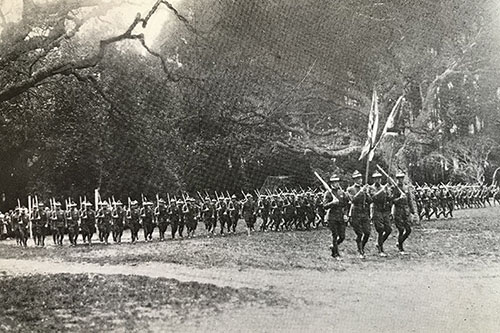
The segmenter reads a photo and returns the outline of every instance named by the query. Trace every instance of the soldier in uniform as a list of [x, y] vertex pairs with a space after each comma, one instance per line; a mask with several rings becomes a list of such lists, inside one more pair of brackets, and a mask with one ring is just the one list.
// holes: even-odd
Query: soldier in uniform
[[112, 233], [113, 241], [117, 243], [121, 243], [121, 239], [123, 234], [124, 229], [125, 217], [126, 214], [121, 201], [117, 201], [114, 205], [114, 207], [112, 211]]
[[289, 196], [290, 195], [285, 195], [283, 201], [284, 201], [283, 212], [283, 224], [281, 228], [281, 230], [286, 229], [286, 230], [290, 230], [294, 219], [295, 213], [295, 206], [294, 202], [293, 197]]
[[237, 200], [236, 195], [233, 194], [230, 201], [228, 205], [230, 220], [230, 226], [228, 226], [228, 232], [230, 228], [232, 232], [235, 233], [239, 218], [240, 206], [239, 202]]
[[182, 203], [182, 201], [176, 201], [175, 199], [171, 199], [170, 206], [169, 204], [168, 211], [168, 215], [171, 225], [171, 235], [172, 239], [175, 239], [175, 236], [178, 230], [180, 222], [180, 206]]
[[230, 220], [228, 206], [224, 198], [220, 197], [216, 207], [217, 215], [219, 219], [220, 229], [220, 234], [223, 236], [226, 225], [229, 231]]
[[130, 202], [130, 208], [127, 213], [126, 216], [128, 226], [131, 232], [131, 241], [133, 244], [137, 242], [138, 238], [138, 234], [140, 227], [140, 211], [138, 207], [138, 202], [134, 200]]
[[80, 214], [75, 203], [69, 203], [68, 206], [69, 210], [66, 213], [66, 220], [67, 228], [71, 246], [76, 246], [77, 244], [77, 240], [79, 232], [79, 224]]
[[55, 234], [56, 244], [62, 246], [63, 244], [63, 239], [64, 237], [66, 224], [65, 219], [65, 214], [63, 210], [61, 208], [61, 204], [60, 202], [56, 202], [54, 206], [55, 206], [55, 210], [53, 214], [52, 215], [51, 220], [53, 221], [55, 228]]
[[369, 219], [370, 209], [370, 205], [372, 201], [371, 197], [368, 191], [368, 185], [361, 186], [362, 182], [362, 176], [360, 172], [356, 170], [353, 174], [352, 177], [355, 183], [346, 190], [350, 198], [351, 204], [349, 219], [356, 235], [356, 240], [358, 252], [361, 259], [365, 258], [365, 246], [369, 239], [371, 231], [370, 218]]
[[304, 194], [299, 194], [296, 201], [295, 205], [296, 213], [296, 226], [295, 226], [297, 230], [304, 230], [305, 228], [306, 213], [305, 208], [305, 199], [303, 195]]
[[83, 209], [80, 214], [81, 224], [81, 231], [84, 244], [88, 244], [90, 246], [92, 242], [92, 237], [95, 232], [96, 214], [92, 207], [92, 203], [88, 202], [84, 202], [83, 205], [84, 205]]
[[242, 207], [242, 214], [245, 221], [248, 235], [253, 231], [255, 231], [255, 226], [257, 210], [257, 205], [252, 195], [250, 194], [246, 194], [246, 200], [243, 202]]
[[382, 186], [381, 181], [382, 175], [376, 171], [372, 176], [374, 183], [370, 188], [370, 196], [373, 198], [371, 219], [378, 234], [377, 245], [378, 252], [381, 257], [386, 257], [383, 246], [392, 231], [390, 214], [391, 216], [392, 200], [392, 193], [388, 183]]
[[48, 214], [45, 210], [44, 203], [40, 202], [33, 213], [33, 235], [35, 243], [38, 246], [44, 247], [45, 235], [45, 231], [48, 225], [49, 218]]
[[153, 203], [148, 201], [143, 203], [143, 207], [141, 210], [140, 215], [141, 217], [144, 234], [145, 240], [148, 241], [152, 241], [152, 235], [154, 226], [153, 221], [153, 217], [154, 213], [152, 208], [153, 204]]
[[411, 214], [415, 214], [415, 211], [412, 203], [410, 190], [408, 186], [404, 184], [404, 180], [405, 174], [399, 171], [396, 175], [397, 184], [400, 190], [401, 190], [398, 197], [397, 194], [393, 201], [393, 215], [394, 221], [399, 233], [398, 236], [398, 248], [401, 254], [405, 254], [403, 245], [405, 241], [411, 233], [410, 220]]
[[189, 238], [194, 237], [195, 231], [197, 227], [197, 213], [196, 209], [195, 200], [191, 198], [187, 198], [185, 203], [183, 206], [182, 212], [184, 217], [184, 221], [187, 229], [187, 237]]
[[97, 217], [99, 233], [99, 237], [100, 241], [106, 243], [104, 244], [108, 244], [108, 241], [111, 229], [111, 222], [112, 218], [111, 211], [108, 206], [108, 202], [104, 202], [101, 204], [101, 208], [97, 213]]
[[159, 230], [159, 237], [160, 241], [166, 240], [165, 239], [165, 233], [168, 227], [169, 221], [167, 211], [167, 209], [165, 205], [165, 201], [163, 199], [159, 199], [158, 202], [158, 206], [155, 212], [155, 216], [157, 221], [157, 223]]
[[27, 209], [25, 208], [21, 208], [17, 223], [17, 233], [19, 240], [19, 244], [24, 247], [27, 247], [27, 242], [29, 235], [29, 217], [27, 213]]
[[216, 212], [215, 208], [216, 200], [214, 199], [211, 201], [209, 197], [206, 197], [202, 205], [201, 214], [201, 216], [205, 224], [206, 229], [209, 233], [213, 235], [215, 230], [215, 225], [216, 217], [215, 212]]
[[259, 199], [258, 205], [259, 207], [259, 214], [262, 220], [262, 224], [260, 226], [260, 231], [266, 231], [268, 226], [270, 209], [270, 205], [269, 201], [267, 197], [263, 195], [261, 195]]
[[341, 259], [338, 247], [345, 239], [345, 233], [348, 209], [349, 207], [349, 196], [340, 188], [340, 178], [334, 174], [330, 177], [329, 181], [332, 192], [326, 191], [324, 195], [322, 205], [326, 211], [325, 215], [325, 219], [327, 222], [332, 235], [332, 243], [330, 247], [332, 256], [338, 260]]

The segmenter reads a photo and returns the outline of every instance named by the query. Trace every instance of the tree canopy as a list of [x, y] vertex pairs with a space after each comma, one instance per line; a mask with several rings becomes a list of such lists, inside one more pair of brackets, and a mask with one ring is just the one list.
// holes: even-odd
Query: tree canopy
[[366, 127], [373, 88], [379, 92], [382, 123], [400, 95], [405, 96], [398, 122], [402, 135], [385, 140], [375, 154], [378, 162], [395, 169], [405, 169], [418, 182], [487, 181], [500, 162], [500, 109], [500, 25], [499, 4], [493, 0], [395, 1], [345, 1], [227, 0], [130, 2], [82, 0], [5, 0], [0, 2], [0, 187], [10, 200], [32, 193], [49, 196], [88, 195], [98, 186], [103, 192], [128, 196], [180, 191], [213, 190], [237, 192], [260, 187], [268, 176], [288, 175], [304, 186], [313, 185], [312, 171], [349, 173], [364, 166], [358, 155], [366, 136]]

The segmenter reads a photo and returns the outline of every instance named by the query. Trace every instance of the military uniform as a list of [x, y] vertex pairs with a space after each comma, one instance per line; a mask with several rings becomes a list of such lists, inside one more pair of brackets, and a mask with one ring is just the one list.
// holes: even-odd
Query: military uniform
[[153, 217], [154, 213], [151, 207], [154, 204], [151, 202], [144, 202], [140, 213], [144, 235], [146, 241], [151, 241], [152, 239], [152, 235], [154, 227], [153, 221]]
[[88, 202], [85, 202], [84, 205], [85, 208], [81, 211], [80, 215], [81, 221], [81, 230], [82, 236], [84, 243], [88, 243], [90, 246], [92, 241], [92, 237], [95, 232], [96, 214], [92, 208], [92, 204]]
[[[391, 233], [392, 232], [391, 223], [391, 211], [393, 198], [391, 189], [386, 185], [381, 185], [378, 181], [370, 187], [370, 195], [371, 195], [373, 204], [372, 209], [372, 221], [378, 234], [377, 244], [377, 248], [381, 256], [385, 256], [383, 245]], [[372, 174], [372, 178], [376, 179], [380, 179], [382, 176], [379, 172]]]
[[[370, 194], [369, 194], [366, 186], [361, 187], [360, 182], [348, 187], [347, 192], [350, 198], [351, 203], [350, 216], [350, 222], [356, 235], [357, 248], [361, 258], [364, 258], [364, 248], [369, 239], [371, 231], [370, 218], [370, 205], [372, 201]], [[357, 171], [352, 176], [353, 179], [361, 179], [362, 175]]]
[[167, 209], [165, 206], [165, 202], [163, 199], [159, 199], [157, 208], [155, 214], [159, 231], [159, 237], [161, 241], [165, 240], [165, 233], [168, 227], [169, 221], [167, 213]]
[[252, 196], [253, 195], [247, 194], [247, 198], [245, 202], [243, 202], [242, 209], [242, 214], [244, 219], [246, 223], [248, 235], [251, 231], [255, 231], [255, 226], [257, 209], [257, 205], [255, 201]]
[[102, 208], [98, 211], [97, 216], [97, 220], [99, 235], [99, 240], [104, 243], [108, 244], [108, 239], [110, 234], [111, 228], [111, 222], [112, 218], [111, 211], [108, 207], [107, 203], [104, 202]]
[[77, 244], [77, 240], [79, 232], [79, 223], [80, 215], [78, 209], [76, 208], [76, 204], [71, 204], [69, 205], [70, 209], [71, 210], [67, 212], [66, 217], [66, 221], [69, 238], [72, 246], [76, 246]]
[[138, 205], [137, 201], [133, 201], [131, 202], [130, 203], [130, 207], [127, 213], [126, 218], [128, 226], [131, 232], [131, 242], [134, 243], [138, 240], [138, 233], [140, 229], [140, 211], [138, 207], [136, 206]]
[[397, 228], [399, 233], [398, 236], [398, 248], [402, 254], [404, 250], [403, 244], [410, 234], [411, 230], [410, 222], [411, 214], [415, 213], [411, 198], [410, 188], [406, 185], [403, 184], [404, 174], [402, 173], [398, 173], [395, 178], [400, 182], [399, 187], [402, 192], [399, 196], [394, 198], [393, 212], [395, 225]]
[[47, 211], [45, 211], [43, 203], [40, 203], [36, 210], [33, 213], [33, 235], [36, 245], [43, 247], [45, 239], [45, 231], [48, 225], [49, 216]]
[[334, 258], [340, 257], [338, 246], [344, 241], [345, 237], [346, 222], [345, 218], [348, 212], [349, 202], [349, 196], [337, 185], [340, 179], [337, 175], [333, 175], [329, 178], [331, 183], [335, 184], [331, 191], [326, 191], [323, 198], [322, 205], [326, 209], [325, 220], [331, 232], [332, 238], [332, 243], [330, 247]]
[[123, 234], [124, 229], [125, 217], [126, 214], [121, 202], [119, 201], [115, 203], [112, 213], [112, 233], [113, 241], [119, 243], [121, 243], [121, 239]]

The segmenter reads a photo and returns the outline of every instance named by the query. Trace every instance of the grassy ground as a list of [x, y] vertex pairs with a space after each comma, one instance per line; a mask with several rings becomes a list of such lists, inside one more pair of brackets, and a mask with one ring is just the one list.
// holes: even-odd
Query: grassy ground
[[340, 264], [330, 258], [328, 246], [331, 242], [329, 231], [325, 227], [319, 230], [257, 233], [247, 236], [241, 222], [238, 233], [220, 237], [208, 238], [200, 223], [197, 238], [162, 242], [140, 243], [133, 245], [129, 243], [106, 245], [99, 244], [89, 247], [81, 245], [75, 248], [67, 246], [60, 248], [50, 246], [43, 249], [31, 247], [26, 249], [18, 248], [13, 241], [0, 242], [0, 258], [31, 259], [35, 258], [107, 264], [137, 263], [150, 261], [176, 263], [205, 268], [214, 267], [243, 268], [258, 268], [278, 270], [302, 269], [325, 270], [343, 270], [352, 265], [362, 268], [373, 265], [385, 265], [398, 266], [401, 261], [419, 262], [428, 261], [450, 265], [461, 265], [471, 263], [487, 264], [500, 262], [500, 225], [498, 221], [500, 206], [494, 208], [457, 211], [454, 219], [423, 221], [421, 225], [415, 227], [407, 243], [406, 249], [411, 255], [399, 257], [396, 246], [396, 229], [386, 243], [387, 258], [376, 257], [374, 231], [367, 247], [368, 257], [363, 263], [356, 256], [354, 234], [350, 227], [347, 231], [347, 240], [340, 246], [345, 260]]
[[119, 330], [124, 331], [147, 331], [149, 322], [154, 321], [158, 326], [158, 321], [164, 321], [170, 324], [177, 323], [203, 315], [216, 315], [224, 309], [233, 309], [244, 304], [257, 304], [268, 305], [276, 302], [272, 295], [246, 288], [237, 289], [193, 282], [181, 282], [171, 279], [155, 279], [142, 276], [71, 274], [57, 274], [53, 275], [35, 275], [0, 278], [0, 331], [43, 332], [68, 330], [81, 332]]

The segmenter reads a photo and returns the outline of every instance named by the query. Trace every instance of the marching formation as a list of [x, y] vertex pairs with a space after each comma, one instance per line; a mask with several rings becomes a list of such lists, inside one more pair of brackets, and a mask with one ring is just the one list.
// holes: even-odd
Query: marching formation
[[316, 229], [321, 225], [328, 226], [332, 233], [331, 255], [340, 260], [339, 246], [344, 240], [347, 225], [351, 225], [356, 237], [357, 250], [360, 258], [364, 258], [366, 245], [370, 237], [373, 224], [377, 237], [377, 249], [380, 256], [385, 257], [384, 243], [392, 232], [393, 225], [398, 231], [398, 251], [404, 255], [404, 243], [411, 233], [412, 217], [427, 218], [453, 217], [454, 209], [483, 207], [500, 201], [500, 193], [496, 186], [471, 185], [410, 186], [404, 183], [405, 173], [397, 173], [394, 180], [381, 169], [387, 181], [382, 183], [383, 174], [376, 172], [372, 175], [372, 184], [363, 184], [361, 172], [355, 171], [352, 176], [353, 184], [345, 189], [340, 186], [340, 178], [333, 174], [328, 183], [317, 175], [323, 184], [324, 190], [280, 190], [263, 194], [255, 190], [255, 195], [242, 192], [243, 198], [215, 193], [215, 197], [198, 195], [198, 200], [184, 195], [182, 199], [170, 198], [164, 200], [157, 195], [156, 202], [149, 201], [143, 197], [140, 203], [129, 198], [126, 205], [119, 201], [101, 199], [97, 192], [94, 204], [83, 198], [79, 206], [69, 198], [63, 210], [61, 203], [51, 199], [48, 207], [36, 197], [29, 199], [28, 208], [22, 207], [19, 202], [15, 210], [0, 215], [0, 234], [15, 237], [19, 245], [26, 247], [31, 234], [36, 246], [44, 247], [46, 235], [51, 235], [55, 245], [62, 246], [66, 234], [72, 246], [76, 246], [80, 235], [84, 244], [91, 245], [95, 233], [101, 243], [109, 244], [110, 238], [116, 243], [121, 243], [124, 230], [130, 229], [132, 243], [138, 242], [141, 228], [144, 241], [152, 241], [154, 229], [158, 228], [160, 241], [165, 240], [169, 227], [171, 239], [194, 237], [199, 223], [203, 224], [209, 235], [235, 233], [239, 220], [244, 219], [248, 236], [256, 230], [256, 221], [260, 219], [259, 231], [307, 230]]

